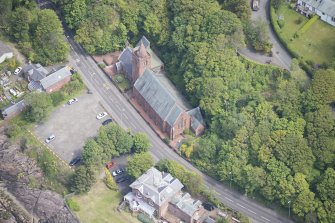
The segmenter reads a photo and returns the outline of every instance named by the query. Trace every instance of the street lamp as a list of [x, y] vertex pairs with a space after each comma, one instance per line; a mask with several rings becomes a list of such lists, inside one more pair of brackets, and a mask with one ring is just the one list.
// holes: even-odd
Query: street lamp
[[289, 218], [290, 216], [290, 207], [291, 201], [290, 200], [286, 203], [288, 203], [289, 211]]
[[230, 170], [229, 174], [230, 178], [230, 187], [231, 189], [232, 176], [232, 172]]

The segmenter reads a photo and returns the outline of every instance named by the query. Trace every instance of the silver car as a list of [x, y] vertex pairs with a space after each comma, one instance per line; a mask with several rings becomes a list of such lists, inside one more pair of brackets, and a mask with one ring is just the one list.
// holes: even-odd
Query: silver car
[[47, 144], [54, 140], [55, 140], [55, 135], [51, 134], [53, 135], [50, 135], [47, 139], [46, 137], [45, 141]]

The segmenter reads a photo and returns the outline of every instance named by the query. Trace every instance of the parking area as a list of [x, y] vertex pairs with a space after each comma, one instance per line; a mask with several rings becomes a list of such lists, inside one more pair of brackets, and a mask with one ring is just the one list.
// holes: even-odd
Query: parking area
[[[127, 166], [127, 159], [129, 155], [124, 155], [122, 156], [113, 158], [112, 160], [113, 164], [113, 167], [109, 169], [111, 174], [118, 169], [123, 169], [125, 170]], [[121, 193], [122, 194], [126, 194], [130, 191], [130, 187], [129, 186], [133, 181], [131, 179], [118, 183], [117, 184]], [[123, 172], [123, 173], [113, 177], [115, 181], [116, 181], [121, 178], [127, 177], [128, 176], [126, 171]]]
[[80, 155], [85, 142], [88, 138], [96, 136], [99, 128], [102, 124], [102, 122], [109, 118], [108, 115], [100, 120], [96, 118], [97, 114], [104, 111], [103, 107], [99, 104], [97, 99], [94, 94], [87, 94], [86, 92], [78, 97], [78, 102], [76, 102], [71, 105], [66, 104], [62, 105], [53, 112], [48, 120], [42, 124], [36, 126], [35, 131], [37, 137], [43, 141], [52, 134], [55, 135], [55, 139], [47, 145], [59, 156], [68, 163], [74, 158]]

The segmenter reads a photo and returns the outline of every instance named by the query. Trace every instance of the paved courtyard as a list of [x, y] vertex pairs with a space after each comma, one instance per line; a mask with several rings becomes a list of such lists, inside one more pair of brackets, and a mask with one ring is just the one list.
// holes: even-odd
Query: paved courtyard
[[94, 94], [87, 94], [86, 92], [78, 97], [78, 102], [71, 105], [64, 104], [59, 107], [51, 114], [49, 119], [42, 124], [36, 126], [35, 131], [37, 137], [43, 141], [52, 134], [57, 138], [47, 145], [59, 156], [67, 162], [69, 162], [81, 153], [82, 148], [86, 140], [97, 135], [97, 132], [103, 121], [109, 118], [109, 115], [100, 120], [95, 119], [97, 114], [105, 111], [98, 101]]

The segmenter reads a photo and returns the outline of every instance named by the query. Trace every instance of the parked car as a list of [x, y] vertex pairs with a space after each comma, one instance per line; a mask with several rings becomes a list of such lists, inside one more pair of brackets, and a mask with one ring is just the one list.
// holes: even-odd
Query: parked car
[[258, 0], [253, 0], [252, 3], [252, 10], [254, 11], [258, 11], [259, 9], [259, 5], [260, 1]]
[[108, 119], [104, 121], [103, 120], [102, 125], [106, 126], [104, 125], [107, 125], [113, 121], [112, 119]]
[[124, 169], [122, 168], [120, 169], [118, 169], [112, 172], [112, 176], [115, 177], [124, 173]]
[[107, 113], [105, 112], [101, 112], [103, 113], [100, 113], [95, 117], [99, 120], [105, 117], [106, 115], [107, 117]]
[[214, 205], [213, 205], [210, 203], [203, 203], [202, 205], [204, 208], [205, 209], [209, 211], [211, 211], [215, 209]]
[[70, 105], [74, 103], [79, 101], [78, 100], [77, 98], [76, 98], [72, 98], [74, 99], [71, 99], [67, 102], [69, 106]]
[[129, 180], [131, 178], [128, 176], [123, 176], [125, 177], [121, 177], [115, 180], [117, 181], [114, 182], [118, 183], [121, 183]]
[[55, 140], [55, 135], [51, 134], [53, 135], [51, 135], [46, 139], [45, 140], [46, 143], [50, 143], [51, 141]]
[[82, 161], [81, 157], [77, 157], [73, 159], [72, 159], [69, 164], [71, 166], [73, 166], [81, 162]]
[[22, 72], [22, 67], [19, 67], [15, 69], [14, 74], [16, 75], [20, 74], [21, 70]]
[[114, 165], [114, 164], [111, 160], [111, 162], [106, 163], [106, 167], [107, 169], [111, 169]]

